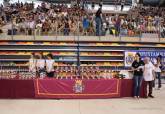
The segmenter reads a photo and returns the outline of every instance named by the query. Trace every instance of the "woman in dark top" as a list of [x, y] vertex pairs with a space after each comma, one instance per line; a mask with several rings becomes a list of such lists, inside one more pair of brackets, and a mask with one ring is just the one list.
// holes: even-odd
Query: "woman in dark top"
[[144, 66], [144, 63], [141, 59], [141, 57], [139, 53], [136, 53], [134, 62], [132, 64], [132, 69], [134, 72], [133, 76], [134, 74], [133, 80], [134, 78], [134, 98], [139, 98], [140, 96], [140, 90], [142, 82], [143, 77], [143, 73], [142, 66]]

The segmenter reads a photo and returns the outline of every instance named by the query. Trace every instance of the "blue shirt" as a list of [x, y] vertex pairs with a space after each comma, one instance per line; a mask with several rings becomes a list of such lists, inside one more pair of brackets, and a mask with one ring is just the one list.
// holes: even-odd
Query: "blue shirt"
[[83, 28], [86, 29], [89, 27], [89, 20], [86, 18], [84, 18], [83, 21]]

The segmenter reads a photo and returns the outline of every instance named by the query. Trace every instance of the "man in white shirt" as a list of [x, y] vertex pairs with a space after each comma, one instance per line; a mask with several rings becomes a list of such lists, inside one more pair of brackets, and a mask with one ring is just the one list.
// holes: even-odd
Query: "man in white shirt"
[[50, 77], [54, 77], [54, 62], [55, 62], [52, 54], [48, 54], [47, 56], [46, 63], [46, 68], [47, 76]]
[[155, 68], [154, 65], [153, 65], [148, 57], [147, 56], [144, 60], [145, 65], [144, 66], [144, 72], [143, 73], [144, 79], [147, 83], [148, 86], [149, 84], [149, 90], [148, 97], [154, 98], [154, 96], [152, 94], [153, 84], [154, 76], [154, 72]]

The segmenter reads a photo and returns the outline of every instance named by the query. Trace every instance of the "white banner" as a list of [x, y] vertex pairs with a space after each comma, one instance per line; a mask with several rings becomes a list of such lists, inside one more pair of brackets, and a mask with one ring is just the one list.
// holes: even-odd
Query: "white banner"
[[130, 51], [132, 52], [126, 51], [125, 52], [125, 65], [126, 67], [130, 67], [131, 66], [133, 61], [134, 61], [134, 57], [136, 53], [137, 52]]

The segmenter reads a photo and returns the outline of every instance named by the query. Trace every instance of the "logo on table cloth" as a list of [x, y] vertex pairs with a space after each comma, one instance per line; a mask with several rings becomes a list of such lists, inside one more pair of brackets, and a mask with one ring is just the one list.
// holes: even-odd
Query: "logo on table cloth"
[[84, 89], [84, 86], [82, 80], [75, 80], [75, 83], [73, 89], [75, 93], [82, 93]]

